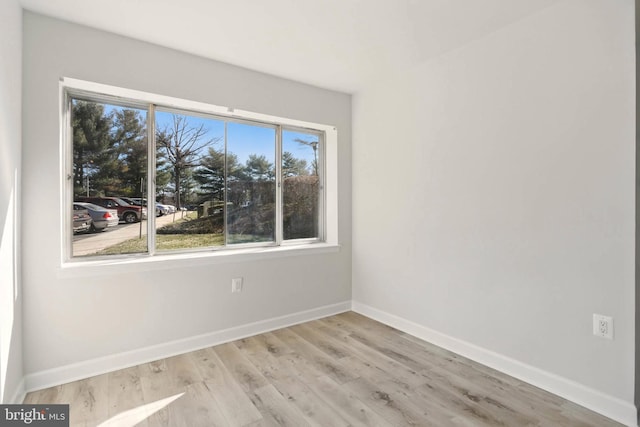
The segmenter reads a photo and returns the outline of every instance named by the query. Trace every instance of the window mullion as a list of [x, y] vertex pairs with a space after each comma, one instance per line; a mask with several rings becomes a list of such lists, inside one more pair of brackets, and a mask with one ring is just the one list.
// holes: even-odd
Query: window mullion
[[73, 251], [73, 240], [72, 221], [68, 221], [74, 199], [73, 188], [74, 190], [73, 145], [73, 133], [71, 129], [72, 117], [72, 100], [68, 93], [61, 88], [63, 95], [63, 123], [61, 127], [61, 137], [64, 145], [64, 152], [63, 159], [64, 165], [63, 169], [65, 172], [63, 179], [63, 188], [64, 188], [62, 205], [63, 209], [64, 226], [62, 228], [64, 235], [63, 241], [66, 248], [64, 261], [68, 260], [72, 257]]
[[149, 104], [147, 111], [147, 131], [148, 147], [147, 156], [148, 158], [147, 165], [148, 170], [147, 173], [147, 241], [148, 251], [149, 255], [154, 255], [156, 250], [156, 203], [155, 199], [156, 189], [156, 165], [155, 108], [155, 104]]
[[223, 208], [223, 235], [224, 241], [223, 245], [226, 247], [228, 243], [228, 219], [227, 221], [228, 213], [228, 192], [229, 188], [228, 177], [228, 163], [227, 159], [228, 151], [228, 123], [226, 120], [224, 123], [224, 173], [223, 196], [224, 203]]
[[325, 160], [326, 158], [326, 133], [324, 132], [319, 136], [319, 140], [318, 161], [317, 159], [319, 174], [318, 215], [316, 220], [318, 221], [318, 238], [323, 241], [326, 240], [326, 190], [325, 192], [327, 172]]
[[282, 126], [278, 125], [276, 127], [276, 159], [275, 163], [276, 187], [276, 205], [275, 242], [278, 246], [282, 244], [283, 238], [283, 199], [282, 194], [283, 188], [282, 165]]

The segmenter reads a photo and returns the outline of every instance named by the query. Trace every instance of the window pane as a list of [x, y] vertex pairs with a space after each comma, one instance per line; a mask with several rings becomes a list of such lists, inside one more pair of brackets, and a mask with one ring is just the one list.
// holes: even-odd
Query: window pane
[[276, 209], [275, 198], [276, 192], [275, 169], [275, 155], [276, 133], [275, 128], [236, 123], [227, 123], [227, 160], [226, 169], [228, 189], [227, 200], [227, 244], [258, 242], [270, 242], [275, 240], [275, 221]]
[[157, 223], [156, 246], [157, 251], [206, 247], [224, 245], [224, 121], [172, 112], [157, 111], [155, 116], [156, 124], [156, 202]]
[[71, 119], [73, 166], [73, 186], [74, 202], [70, 209], [72, 220], [72, 256], [138, 253], [147, 251], [146, 226], [146, 209], [126, 202], [119, 197], [145, 198], [147, 174], [147, 156], [146, 111], [102, 103], [73, 99], [71, 105]]
[[282, 139], [283, 211], [283, 239], [319, 238], [319, 158], [321, 151], [319, 136], [315, 134], [283, 130]]
[[[238, 116], [234, 118], [174, 107], [150, 104], [144, 101], [106, 94], [90, 94], [84, 90], [68, 88], [67, 95], [71, 98], [68, 129], [73, 163], [66, 193], [69, 201], [67, 223], [72, 224], [71, 257], [130, 254], [229, 246], [237, 248], [243, 244], [269, 246], [283, 241], [321, 239], [324, 234], [323, 174], [325, 141], [323, 131], [277, 124], [278, 120], [264, 122]], [[147, 214], [155, 215], [153, 236], [145, 236], [149, 226]], [[154, 110], [154, 129], [147, 128], [148, 112]], [[149, 170], [149, 155], [154, 155], [156, 170]], [[151, 240], [156, 243], [155, 248], [148, 247]], [[72, 187], [73, 199], [67, 194]]]

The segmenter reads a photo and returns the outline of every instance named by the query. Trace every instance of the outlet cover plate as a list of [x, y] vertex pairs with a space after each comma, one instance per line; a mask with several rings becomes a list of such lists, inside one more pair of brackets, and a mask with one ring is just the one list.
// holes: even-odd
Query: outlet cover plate
[[241, 277], [237, 278], [233, 278], [232, 281], [232, 293], [238, 293], [242, 291], [243, 285], [243, 278]]
[[606, 316], [598, 314], [593, 314], [593, 334], [602, 337], [613, 340], [613, 328], [614, 330], [613, 322], [613, 318], [609, 316]]

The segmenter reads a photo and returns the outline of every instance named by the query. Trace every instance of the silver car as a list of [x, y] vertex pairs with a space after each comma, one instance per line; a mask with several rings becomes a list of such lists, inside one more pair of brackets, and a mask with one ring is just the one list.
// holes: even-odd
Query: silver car
[[168, 205], [161, 204], [157, 202], [156, 203], [157, 208], [160, 212], [160, 215], [157, 216], [160, 216], [167, 215], [170, 213], [170, 209]]
[[97, 231], [95, 232], [103, 231], [108, 227], [118, 226], [119, 220], [118, 214], [116, 209], [109, 209], [87, 202], [74, 202], [74, 209], [87, 209], [92, 220], [91, 231]]

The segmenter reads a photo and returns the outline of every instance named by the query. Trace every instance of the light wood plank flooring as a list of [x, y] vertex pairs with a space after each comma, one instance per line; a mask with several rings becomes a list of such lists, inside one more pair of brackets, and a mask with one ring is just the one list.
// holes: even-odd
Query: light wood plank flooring
[[28, 394], [24, 403], [70, 403], [71, 426], [296, 426], [528, 426], [616, 426], [621, 425], [591, 411], [532, 386], [352, 312], [342, 314], [209, 348], [125, 369]]

